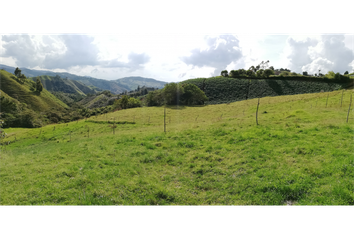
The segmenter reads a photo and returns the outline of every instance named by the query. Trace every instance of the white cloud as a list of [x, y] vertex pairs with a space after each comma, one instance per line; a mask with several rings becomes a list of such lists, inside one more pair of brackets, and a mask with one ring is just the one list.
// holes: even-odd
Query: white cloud
[[321, 73], [325, 74], [329, 71], [333, 71], [332, 70], [334, 66], [334, 62], [328, 60], [320, 57], [314, 60], [310, 63], [302, 67], [302, 71], [306, 71], [309, 73], [319, 73], [319, 69]]
[[329, 69], [338, 72], [351, 71], [353, 61], [354, 35], [311, 35], [237, 34], [233, 34], [169, 33], [125, 33], [121, 34], [77, 35], [1, 35], [0, 50], [1, 62], [6, 65], [42, 69], [66, 71], [74, 74], [90, 76], [110, 80], [133, 75], [137, 76], [150, 77], [165, 81], [179, 81], [194, 77], [207, 77], [220, 74], [221, 70], [246, 69], [268, 59], [274, 68], [289, 68], [294, 72], [311, 71], [318, 72], [318, 66], [325, 71]]
[[242, 52], [239, 46], [239, 40], [235, 36], [231, 35], [223, 35], [216, 37], [206, 37], [205, 40], [207, 47], [203, 48], [196, 48], [192, 50], [190, 56], [186, 56], [180, 58], [185, 64], [200, 68], [206, 67], [214, 68], [213, 75], [219, 75], [221, 71], [226, 69], [226, 68], [230, 63], [235, 62], [241, 58], [242, 58]]

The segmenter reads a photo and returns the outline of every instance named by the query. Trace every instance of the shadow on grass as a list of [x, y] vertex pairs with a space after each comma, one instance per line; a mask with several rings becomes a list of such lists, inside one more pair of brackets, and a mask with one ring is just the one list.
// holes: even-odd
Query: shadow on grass
[[186, 106], [182, 105], [167, 105], [166, 108], [171, 109], [178, 110], [182, 110], [186, 108]]
[[166, 108], [171, 109], [178, 110], [182, 110], [187, 108], [185, 107], [196, 107], [198, 108], [208, 106], [206, 105], [167, 105]]

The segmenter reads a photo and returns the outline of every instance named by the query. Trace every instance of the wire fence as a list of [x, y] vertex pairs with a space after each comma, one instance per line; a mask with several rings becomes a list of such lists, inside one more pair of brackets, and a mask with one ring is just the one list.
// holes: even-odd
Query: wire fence
[[[201, 115], [203, 108], [188, 114], [180, 110], [184, 107], [176, 108], [174, 107], [163, 109], [159, 112], [143, 113], [133, 115], [125, 114], [118, 116], [112, 117], [108, 120], [107, 114], [85, 120], [80, 120], [80, 123], [85, 122], [88, 124], [74, 128], [72, 124], [79, 123], [79, 121], [70, 122], [70, 127], [66, 124], [55, 124], [51, 130], [48, 126], [44, 132], [42, 128], [35, 129], [39, 131], [29, 131], [20, 138], [16, 134], [12, 134], [3, 139], [0, 144], [4, 146], [20, 141], [30, 140], [36, 138], [42, 141], [70, 142], [84, 137], [91, 138], [107, 133], [118, 134], [135, 127], [144, 127], [148, 128], [152, 127], [161, 128], [161, 132], [171, 131], [171, 129], [178, 130], [181, 125], [185, 126], [187, 122], [192, 126], [196, 124], [208, 122], [217, 122], [225, 120], [239, 119], [241, 124], [247, 119], [254, 117], [255, 124], [262, 124], [262, 116], [258, 116], [258, 107], [262, 113], [267, 113], [266, 109], [274, 103], [272, 98], [262, 98], [258, 105], [258, 99], [254, 99], [243, 102], [241, 106], [226, 104], [227, 111], [223, 112], [210, 112], [210, 116], [206, 117]], [[349, 122], [354, 117], [350, 115], [353, 109], [352, 98], [353, 91], [349, 91], [350, 95], [350, 101], [347, 94], [344, 90], [333, 93], [319, 93], [314, 96], [304, 96], [300, 94], [298, 98], [292, 97], [284, 100], [285, 103], [289, 103], [288, 110], [292, 110], [293, 102], [296, 101], [305, 109], [320, 109], [337, 108], [345, 110], [346, 114], [343, 114], [343, 121]], [[250, 110], [253, 106], [256, 110], [250, 114], [245, 114], [245, 109]]]

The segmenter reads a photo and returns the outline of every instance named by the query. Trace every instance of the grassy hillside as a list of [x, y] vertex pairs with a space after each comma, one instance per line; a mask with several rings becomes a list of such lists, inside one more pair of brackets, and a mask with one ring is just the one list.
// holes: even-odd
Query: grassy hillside
[[[16, 109], [20, 104], [21, 103], [17, 100], [8, 95], [0, 89], [0, 111], [1, 113], [5, 112], [9, 112], [13, 109]], [[4, 117], [2, 116], [1, 116], [2, 118]]]
[[166, 109], [166, 133], [164, 133], [164, 107], [147, 107], [124, 110], [70, 123], [47, 126], [40, 129], [7, 129], [9, 145], [2, 146], [2, 159], [0, 163], [0, 205], [191, 205], [354, 205], [354, 156], [353, 149], [354, 117], [352, 109], [347, 122], [348, 108], [352, 90], [321, 93], [260, 98], [257, 126], [256, 121], [257, 99], [224, 104], [195, 107], [183, 107], [171, 106]]
[[4, 70], [0, 70], [1, 85], [0, 87], [3, 92], [22, 103], [27, 104], [27, 107], [37, 112], [44, 111], [52, 108], [61, 109], [68, 108], [68, 106], [54, 96], [46, 90], [44, 89], [40, 94], [34, 91], [34, 81], [26, 80], [23, 85], [16, 81], [14, 75]]
[[[49, 91], [53, 91], [66, 93], [77, 94], [85, 95], [89, 93], [95, 93], [96, 91], [87, 86], [80, 82], [64, 78], [64, 79], [59, 76], [50, 76], [44, 75], [42, 76], [38, 76], [40, 79], [43, 85], [43, 87]], [[32, 77], [31, 80], [36, 81], [36, 77]]]
[[108, 105], [107, 104], [108, 99], [110, 99], [110, 97], [105, 95], [106, 94], [101, 94], [99, 95], [98, 95], [87, 97], [78, 102], [78, 104], [88, 108], [100, 107]]

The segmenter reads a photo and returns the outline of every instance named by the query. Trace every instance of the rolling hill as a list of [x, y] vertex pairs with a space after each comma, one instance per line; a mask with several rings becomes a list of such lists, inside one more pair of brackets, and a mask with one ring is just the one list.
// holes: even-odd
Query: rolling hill
[[[49, 91], [61, 92], [68, 93], [77, 93], [81, 95], [85, 95], [89, 93], [95, 93], [99, 91], [103, 91], [102, 89], [90, 87], [78, 81], [67, 79], [69, 78], [62, 78], [58, 75], [54, 76], [42, 75], [37, 77], [41, 78], [40, 79], [43, 85], [43, 87]], [[36, 81], [36, 77], [31, 77], [30, 79], [34, 81]]]
[[0, 74], [1, 82], [0, 89], [4, 92], [9, 96], [17, 100], [22, 103], [26, 103], [27, 107], [37, 112], [44, 111], [53, 108], [60, 109], [64, 109], [69, 107], [62, 102], [45, 89], [40, 93], [40, 94], [34, 91], [34, 82], [27, 79], [25, 81], [22, 85], [19, 83], [14, 75], [4, 70], [0, 70]]
[[[94, 78], [87, 76], [80, 76], [72, 74], [65, 72], [56, 72], [40, 70], [36, 70], [25, 68], [20, 68], [23, 74], [30, 78], [40, 76], [49, 76], [54, 77], [58, 75], [62, 78], [76, 81], [80, 82], [90, 87], [95, 87], [104, 90], [108, 90], [115, 94], [119, 94], [125, 91], [130, 91], [134, 90], [139, 86], [141, 87], [145, 85], [146, 87], [163, 88], [166, 82], [156, 80], [151, 78], [135, 77], [129, 77], [113, 80], [107, 80]], [[0, 64], [0, 69], [4, 69], [8, 72], [13, 73], [16, 68], [5, 65]]]

